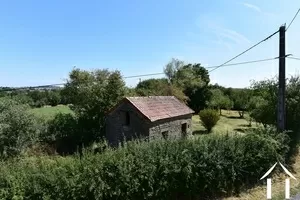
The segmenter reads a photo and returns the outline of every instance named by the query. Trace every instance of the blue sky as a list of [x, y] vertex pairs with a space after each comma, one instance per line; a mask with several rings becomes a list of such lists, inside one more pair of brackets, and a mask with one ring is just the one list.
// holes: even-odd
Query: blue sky
[[[87, 70], [100, 68], [117, 69], [125, 76], [162, 72], [165, 65], [172, 57], [178, 58], [191, 63], [200, 63], [206, 67], [219, 65], [277, 30], [281, 24], [290, 22], [300, 5], [300, 0], [272, 0], [267, 1], [251, 0], [245, 1], [225, 0], [221, 1], [197, 0], [159, 0], [96, 1], [56, 0], [48, 1], [18, 0], [13, 1], [4, 0], [0, 2], [0, 86], [23, 86], [51, 84], [64, 82], [73, 66]], [[261, 63], [226, 67], [210, 72], [212, 82], [231, 87], [245, 87], [250, 85], [250, 80], [262, 80], [276, 75], [278, 70], [278, 60]], [[278, 34], [274, 37], [233, 62], [238, 62], [276, 57], [278, 53]], [[300, 14], [287, 33], [287, 53], [291, 53], [295, 56], [300, 57]], [[298, 74], [300, 67], [300, 61], [287, 59], [287, 75]], [[139, 82], [138, 78], [126, 79], [127, 85], [132, 86]]]

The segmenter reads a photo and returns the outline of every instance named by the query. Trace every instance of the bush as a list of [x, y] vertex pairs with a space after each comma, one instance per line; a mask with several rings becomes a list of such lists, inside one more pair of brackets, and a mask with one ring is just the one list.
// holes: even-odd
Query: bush
[[18, 155], [26, 150], [26, 149], [39, 140], [39, 135], [42, 128], [41, 125], [35, 117], [34, 115], [28, 112], [29, 106], [20, 104], [19, 103], [9, 99], [2, 99], [0, 102], [0, 157], [5, 158], [13, 156]]
[[219, 121], [220, 117], [217, 111], [215, 110], [210, 109], [206, 109], [201, 111], [200, 111], [199, 115], [201, 120], [202, 125], [207, 129], [208, 133], [210, 133], [212, 129], [217, 123]]
[[143, 142], [130, 142], [115, 150], [109, 148], [102, 154], [85, 153], [80, 160], [79, 156], [61, 157], [34, 157], [23, 159], [0, 162], [0, 199], [55, 199], [59, 200], [70, 199], [122, 199], [126, 200], [133, 199], [187, 199], [201, 199], [225, 196], [236, 194], [247, 187], [260, 182], [260, 178], [277, 160], [285, 164], [285, 156], [288, 149], [286, 145], [287, 136], [282, 133], [278, 133], [273, 130], [267, 130], [262, 129], [246, 135], [236, 135], [232, 136], [224, 135], [205, 135], [197, 139], [189, 140]]
[[87, 136], [80, 134], [80, 130], [78, 125], [78, 121], [76, 117], [72, 114], [68, 114], [58, 113], [53, 119], [48, 121], [47, 124], [47, 131], [42, 135], [42, 139], [44, 143], [46, 143], [56, 149], [57, 153], [64, 154], [68, 154], [76, 152], [78, 147], [82, 145], [82, 138]]

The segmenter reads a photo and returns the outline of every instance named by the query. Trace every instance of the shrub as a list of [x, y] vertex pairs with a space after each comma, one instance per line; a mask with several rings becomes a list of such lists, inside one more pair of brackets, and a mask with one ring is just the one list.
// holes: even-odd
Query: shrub
[[206, 109], [201, 111], [200, 111], [199, 115], [201, 120], [202, 125], [207, 129], [208, 133], [210, 133], [212, 129], [217, 123], [219, 121], [220, 117], [217, 111], [215, 110], [210, 109]]
[[76, 117], [72, 114], [69, 114], [57, 113], [53, 119], [48, 121], [47, 124], [47, 130], [42, 136], [42, 141], [55, 148], [58, 153], [63, 154], [67, 154], [76, 152], [77, 148], [77, 147], [82, 145], [82, 138], [87, 137], [83, 134], [80, 134], [80, 130], [78, 125], [78, 121]]
[[273, 130], [267, 130], [262, 129], [246, 135], [205, 135], [197, 139], [189, 140], [142, 142], [130, 142], [115, 150], [109, 148], [101, 154], [85, 153], [81, 158], [77, 156], [61, 157], [36, 157], [0, 162], [0, 199], [90, 199], [122, 199], [126, 200], [133, 199], [195, 199], [201, 197], [201, 199], [218, 197], [236, 194], [247, 187], [260, 182], [260, 177], [277, 161], [284, 163], [284, 158], [288, 149], [285, 145], [288, 138], [284, 133], [278, 133]]
[[29, 106], [20, 104], [19, 103], [9, 99], [2, 99], [0, 102], [0, 157], [5, 158], [17, 155], [21, 153], [33, 144], [39, 140], [39, 136], [41, 129], [41, 125], [35, 117], [34, 115], [28, 112]]

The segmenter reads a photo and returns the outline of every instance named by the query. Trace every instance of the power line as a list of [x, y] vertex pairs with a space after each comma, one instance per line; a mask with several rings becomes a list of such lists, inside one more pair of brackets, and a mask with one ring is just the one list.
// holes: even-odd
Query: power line
[[[42, 88], [46, 88], [58, 86], [62, 86], [66, 84], [67, 83], [60, 83], [56, 84], [41, 85], [37, 86], [29, 86], [25, 87], [11, 88], [7, 89], [3, 88], [1, 89], [0, 87], [0, 91], [7, 91], [22, 90], [26, 90]], [[240, 65], [247, 64], [262, 62], [278, 59], [280, 57], [274, 57], [276, 58], [271, 58], [256, 60], [242, 62], [229, 64], [222, 65], [221, 67], [230, 66]], [[134, 78], [146, 76], [161, 75], [165, 73], [153, 73], [151, 74], [145, 74], [122, 77], [125, 79], [128, 78]], [[205, 67], [206, 69], [220, 67], [218, 66], [211, 66], [209, 67]], [[288, 54], [287, 56], [289, 56]]]
[[[59, 83], [57, 84], [40, 85], [36, 86], [29, 86], [14, 88], [4, 89], [6, 88], [1, 89], [0, 87], [0, 91], [6, 91], [23, 90], [27, 90], [41, 88], [46, 88], [58, 86], [62, 86], [66, 84], [67, 83]], [[131, 78], [142, 77], [148, 76], [161, 75], [165, 73], [153, 73], [151, 74], [145, 74], [129, 76], [123, 77], [125, 79]]]
[[[276, 58], [270, 58], [257, 60], [249, 61], [242, 62], [229, 64], [223, 65], [219, 67], [222, 67], [230, 66], [239, 65], [248, 64], [262, 62], [273, 60], [278, 59], [278, 57], [274, 57]], [[208, 68], [215, 68], [220, 66], [212, 66], [210, 67], [205, 67]]]
[[294, 17], [286, 29], [286, 31], [287, 31], [297, 16], [300, 10], [300, 8], [299, 8]]
[[160, 75], [165, 74], [163, 73], [155, 73], [151, 74], [147, 74], [137, 75], [132, 76], [122, 77], [125, 79], [129, 78], [133, 78], [147, 76]]
[[294, 57], [288, 57], [289, 59], [300, 60], [300, 58]]
[[247, 49], [236, 56], [235, 56], [229, 60], [222, 64], [209, 71], [210, 72], [211, 72], [219, 68], [235, 59], [247, 52], [255, 47], [269, 39], [279, 32], [279, 30], [275, 32], [259, 42]]

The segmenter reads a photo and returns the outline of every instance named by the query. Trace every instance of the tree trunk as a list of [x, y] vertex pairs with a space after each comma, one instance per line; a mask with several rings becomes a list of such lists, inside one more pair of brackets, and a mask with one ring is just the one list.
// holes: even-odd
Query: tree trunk
[[240, 118], [243, 118], [244, 116], [244, 111], [238, 111], [238, 112], [240, 116]]
[[220, 115], [222, 115], [221, 108], [219, 109]]

